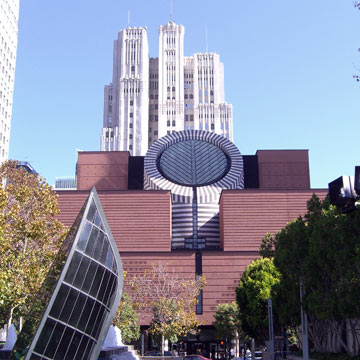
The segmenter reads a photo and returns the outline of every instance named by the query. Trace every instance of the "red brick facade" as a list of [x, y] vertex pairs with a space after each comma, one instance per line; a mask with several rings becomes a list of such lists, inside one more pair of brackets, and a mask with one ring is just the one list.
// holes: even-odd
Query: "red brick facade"
[[[322, 199], [328, 194], [325, 189], [314, 190], [310, 189], [308, 154], [307, 150], [259, 150], [257, 153], [259, 188], [236, 190], [223, 190], [219, 201], [220, 250], [202, 250], [202, 274], [205, 275], [207, 284], [203, 291], [203, 314], [198, 317], [208, 325], [212, 325], [214, 313], [218, 304], [235, 300], [235, 289], [246, 266], [259, 256], [259, 246], [266, 233], [276, 233], [290, 221], [306, 212], [306, 204], [314, 192]], [[172, 232], [172, 203], [170, 191], [142, 190], [128, 190], [129, 156], [128, 152], [80, 152], [77, 168], [78, 191], [58, 191], [60, 212], [59, 218], [65, 225], [71, 225], [84, 202], [92, 186], [96, 186], [105, 214], [121, 256], [124, 269], [130, 276], [141, 273], [153, 263], [165, 262], [178, 273], [187, 276], [195, 276], [195, 251], [171, 250]], [[142, 324], [147, 325], [149, 320], [143, 319]]]

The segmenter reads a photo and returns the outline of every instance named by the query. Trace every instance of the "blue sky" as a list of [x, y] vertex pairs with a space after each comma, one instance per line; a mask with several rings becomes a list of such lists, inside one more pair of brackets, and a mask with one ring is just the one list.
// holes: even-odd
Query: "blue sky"
[[[353, 175], [355, 165], [360, 165], [360, 102], [360, 85], [351, 78], [360, 66], [360, 12], [354, 8], [352, 0], [303, 0], [299, 1], [279, 0], [173, 0], [173, 20], [185, 26], [185, 56], [206, 50], [206, 27], [209, 51], [218, 52], [225, 67], [225, 101], [233, 104], [234, 122], [234, 141], [243, 155], [252, 155], [259, 149], [309, 149], [311, 188], [325, 188], [329, 182], [341, 175]], [[103, 86], [111, 82], [113, 42], [119, 30], [128, 26], [128, 14], [130, 10], [130, 26], [147, 26], [149, 42], [150, 56], [157, 57], [158, 26], [170, 20], [170, 0], [78, 0], [74, 1], [20, 0], [19, 34], [9, 158], [28, 161], [52, 185], [56, 176], [74, 176], [77, 150], [99, 151], [103, 112]]]

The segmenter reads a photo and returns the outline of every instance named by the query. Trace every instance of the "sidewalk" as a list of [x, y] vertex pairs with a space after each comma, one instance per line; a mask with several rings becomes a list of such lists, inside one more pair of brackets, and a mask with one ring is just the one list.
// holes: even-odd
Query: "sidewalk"
[[[302, 356], [298, 356], [292, 355], [289, 354], [289, 356], [288, 354], [286, 360], [303, 360]], [[282, 357], [278, 357], [279, 360], [283, 359]], [[310, 358], [309, 358], [309, 360], [314, 360]]]

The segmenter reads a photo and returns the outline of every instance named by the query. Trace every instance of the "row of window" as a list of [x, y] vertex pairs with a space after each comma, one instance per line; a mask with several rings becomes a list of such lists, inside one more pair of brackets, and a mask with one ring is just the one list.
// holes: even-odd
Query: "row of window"
[[175, 83], [176, 81], [176, 74], [171, 72], [168, 72], [166, 78], [168, 83], [170, 82]]
[[156, 81], [150, 81], [150, 82], [149, 86], [150, 90], [157, 90], [158, 88], [158, 82]]
[[213, 68], [210, 68], [205, 66], [203, 67], [198, 67], [198, 74], [199, 78], [202, 74], [208, 75], [207, 74], [213, 75], [214, 73], [214, 72]]
[[143, 32], [143, 29], [126, 29], [126, 35], [129, 36], [134, 35], [141, 36]]
[[176, 43], [175, 38], [176, 37], [167, 37], [166, 40], [167, 40], [167, 44], [175, 44]]
[[1, 154], [2, 158], [5, 158], [5, 154], [7, 158], [8, 155], [8, 154], [9, 153], [5, 152], [5, 149], [1, 149], [1, 145], [0, 148], [0, 156]]
[[[11, 71], [13, 69], [13, 70], [15, 69], [13, 68], [12, 67], [12, 65], [8, 58], [5, 58], [5, 53], [4, 56], [4, 60], [3, 58], [4, 64], [3, 69], [4, 67], [4, 66], [8, 67], [8, 70]], [[1, 61], [0, 63], [0, 67], [2, 65]], [[6, 60], [6, 64], [5, 64], [5, 60]]]
[[[201, 123], [199, 125], [199, 130], [204, 130], [209, 131], [209, 127], [209, 123], [206, 122], [205, 124]], [[212, 123], [210, 124], [211, 126], [210, 128], [212, 131], [215, 130], [215, 126], [214, 123]]]

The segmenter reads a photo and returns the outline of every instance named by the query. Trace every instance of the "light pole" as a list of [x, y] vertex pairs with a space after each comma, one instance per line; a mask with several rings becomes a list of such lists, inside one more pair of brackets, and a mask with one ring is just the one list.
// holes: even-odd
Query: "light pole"
[[271, 298], [268, 298], [268, 313], [269, 331], [269, 351], [270, 359], [273, 360], [274, 360], [274, 340], [273, 321], [273, 315], [272, 302]]
[[303, 360], [309, 360], [308, 339], [308, 331], [307, 314], [305, 310], [303, 308], [303, 282], [301, 278], [300, 279], [300, 296], [301, 316], [301, 320], [302, 336], [303, 356]]

